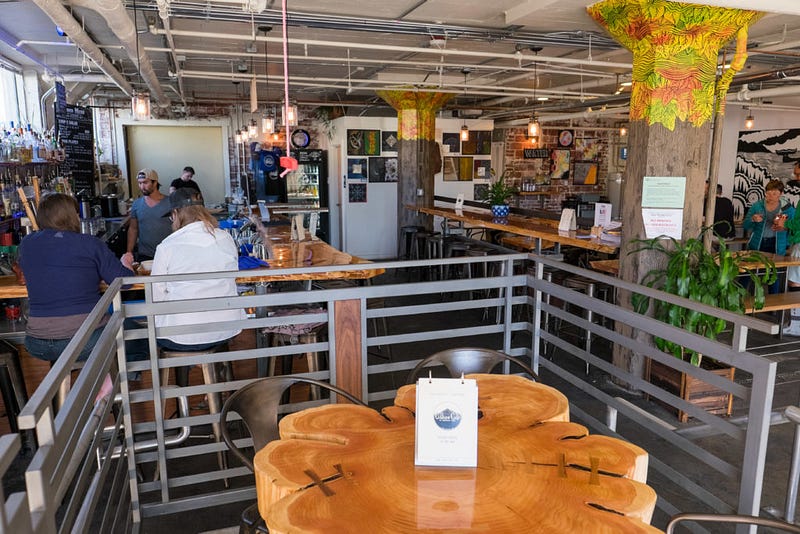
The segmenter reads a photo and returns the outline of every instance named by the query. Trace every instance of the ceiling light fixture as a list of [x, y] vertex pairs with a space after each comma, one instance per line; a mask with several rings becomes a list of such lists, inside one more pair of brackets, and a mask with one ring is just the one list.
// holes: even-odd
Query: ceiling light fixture
[[268, 46], [267, 37], [272, 28], [271, 26], [261, 25], [258, 29], [264, 32], [265, 36], [264, 54], [265, 60], [265, 80], [266, 84], [265, 95], [266, 104], [265, 108], [265, 112], [262, 118], [262, 131], [266, 134], [272, 134], [275, 130], [275, 119], [269, 109], [269, 89]]
[[248, 134], [250, 138], [256, 138], [258, 135], [258, 125], [255, 119], [251, 119], [251, 120], [248, 127]]
[[627, 136], [628, 132], [628, 130], [627, 126], [623, 124], [619, 128], [619, 133], [620, 137], [624, 137]]
[[[137, 121], [142, 121], [150, 118], [151, 104], [148, 92], [134, 91], [131, 102], [131, 107], [133, 119]], [[138, 79], [140, 84], [142, 83], [141, 68], [139, 37], [138, 24], [138, 12], [136, 0], [133, 3], [134, 19], [134, 23], [136, 38], [137, 68]]]
[[744, 108], [747, 110], [748, 114], [745, 119], [744, 124], [745, 129], [750, 130], [754, 127], [754, 118], [749, 108]]
[[[538, 147], [541, 134], [541, 126], [536, 115], [535, 109], [536, 103], [539, 100], [536, 95], [538, 83], [538, 63], [534, 60], [534, 72], [533, 95], [533, 111], [530, 121], [529, 119], [527, 134], [533, 146]], [[542, 48], [542, 47], [532, 47], [531, 49], [537, 57]]]
[[[466, 119], [464, 117], [462, 124], [460, 132], [460, 141], [469, 141], [469, 128], [466, 123]], [[464, 75], [464, 94], [466, 97], [467, 87], [467, 79], [470, 69], [465, 67], [461, 70]]]

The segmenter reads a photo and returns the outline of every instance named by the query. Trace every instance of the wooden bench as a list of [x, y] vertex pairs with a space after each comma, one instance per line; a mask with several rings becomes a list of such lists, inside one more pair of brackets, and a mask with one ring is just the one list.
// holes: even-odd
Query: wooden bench
[[765, 297], [765, 302], [763, 307], [755, 310], [752, 304], [752, 299], [748, 299], [745, 306], [745, 313], [758, 313], [776, 311], [780, 311], [800, 307], [800, 292], [782, 292], [784, 293], [767, 294]]

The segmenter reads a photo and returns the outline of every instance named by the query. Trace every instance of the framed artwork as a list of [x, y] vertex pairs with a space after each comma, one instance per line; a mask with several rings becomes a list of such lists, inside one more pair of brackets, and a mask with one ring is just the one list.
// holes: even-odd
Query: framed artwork
[[396, 131], [381, 131], [381, 152], [397, 152], [399, 140]]
[[565, 180], [569, 178], [570, 162], [570, 150], [566, 149], [553, 149], [551, 152], [551, 169], [550, 176], [552, 180]]
[[603, 144], [600, 138], [580, 138], [575, 140], [575, 159], [585, 161], [592, 160], [596, 160], [600, 157], [600, 153]]
[[371, 157], [369, 160], [369, 171], [368, 169], [369, 182], [398, 182], [398, 159], [395, 157]]
[[573, 174], [573, 185], [596, 185], [598, 176], [598, 164], [593, 161], [577, 161], [574, 163]]
[[350, 203], [367, 203], [367, 183], [359, 183], [348, 183], [348, 199]]
[[367, 179], [368, 168], [367, 163], [367, 158], [347, 158], [347, 165], [348, 170], [347, 175], [347, 181], [366, 181]]
[[486, 180], [490, 179], [491, 160], [483, 160], [475, 159], [473, 169], [474, 170], [473, 175], [474, 180], [486, 179]]
[[473, 198], [479, 201], [484, 199], [488, 196], [489, 184], [475, 183], [473, 186], [474, 190], [474, 194]]
[[461, 153], [460, 144], [460, 136], [458, 132], [443, 132], [442, 148], [444, 153]]
[[381, 145], [381, 139], [380, 130], [371, 130], [347, 129], [347, 155], [380, 155]]
[[473, 157], [443, 157], [444, 169], [444, 181], [472, 181], [473, 177]]
[[564, 129], [559, 131], [558, 138], [558, 145], [561, 147], [572, 147], [575, 137], [574, 130], [568, 129]]
[[465, 155], [491, 155], [491, 131], [475, 131], [469, 130], [469, 140], [461, 142], [461, 152]]

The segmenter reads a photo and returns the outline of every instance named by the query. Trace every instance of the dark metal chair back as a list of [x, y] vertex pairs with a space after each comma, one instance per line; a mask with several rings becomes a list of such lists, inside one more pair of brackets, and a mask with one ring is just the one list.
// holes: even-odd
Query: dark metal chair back
[[800, 534], [800, 525], [796, 525], [779, 520], [754, 516], [731, 514], [689, 513], [681, 513], [672, 517], [665, 530], [665, 534], [672, 534], [676, 526], [682, 522], [701, 522], [728, 523], [763, 526], [773, 528], [785, 532]]
[[254, 471], [253, 459], [236, 446], [230, 434], [227, 423], [228, 412], [239, 413], [253, 440], [254, 451], [258, 451], [271, 441], [279, 438], [278, 421], [278, 409], [284, 392], [294, 384], [303, 383], [325, 389], [344, 397], [354, 404], [368, 406], [363, 401], [343, 390], [326, 382], [294, 376], [274, 376], [260, 379], [248, 384], [231, 395], [226, 401], [220, 414], [223, 439], [233, 454], [239, 458], [245, 466]]
[[452, 378], [459, 378], [462, 374], [490, 373], [493, 368], [504, 361], [508, 361], [520, 368], [534, 380], [538, 382], [538, 376], [528, 365], [517, 359], [495, 350], [480, 348], [457, 348], [438, 352], [422, 360], [410, 373], [406, 383], [412, 385], [423, 372], [423, 368], [438, 365], [444, 365]]

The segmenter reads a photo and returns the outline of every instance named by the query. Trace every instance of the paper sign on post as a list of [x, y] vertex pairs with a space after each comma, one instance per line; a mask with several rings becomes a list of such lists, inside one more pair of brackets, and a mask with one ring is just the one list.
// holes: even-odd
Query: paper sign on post
[[450, 379], [422, 378], [417, 381], [416, 396], [415, 465], [432, 466], [477, 467], [477, 435], [478, 393], [477, 382], [473, 379]]
[[558, 229], [560, 231], [573, 231], [577, 229], [576, 215], [575, 210], [571, 208], [566, 208], [562, 210], [561, 218]]

